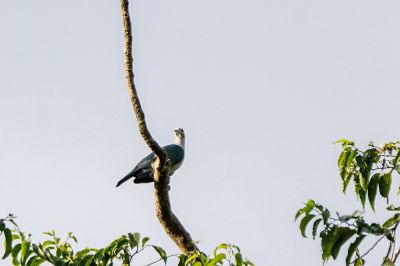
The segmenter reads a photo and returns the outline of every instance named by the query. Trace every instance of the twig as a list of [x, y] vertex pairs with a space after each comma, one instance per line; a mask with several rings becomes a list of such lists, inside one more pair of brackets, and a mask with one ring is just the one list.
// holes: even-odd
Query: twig
[[381, 265], [382, 266], [384, 266], [386, 261], [389, 257], [390, 253], [392, 249], [392, 242], [390, 242], [388, 250], [386, 256], [385, 256]]
[[[394, 229], [392, 236], [393, 234], [393, 245], [391, 257], [392, 261], [394, 258], [396, 246], [396, 230]], [[394, 228], [397, 228], [397, 224], [396, 227]]]
[[[159, 262], [164, 259], [162, 258], [161, 258], [157, 260], [145, 265], [145, 266], [149, 266]], [[174, 256], [178, 256], [181, 254], [175, 254], [167, 256], [167, 258], [174, 257]]]
[[134, 82], [132, 48], [132, 35], [131, 22], [129, 14], [129, 0], [121, 0], [121, 11], [123, 19], [125, 46], [125, 72], [128, 89], [131, 100], [136, 117], [140, 133], [142, 137], [151, 150], [154, 152], [157, 158], [153, 166], [156, 209], [156, 214], [160, 222], [163, 226], [166, 232], [180, 249], [183, 253], [187, 254], [197, 249], [196, 245], [189, 234], [172, 211], [169, 199], [168, 187], [169, 185], [169, 161], [164, 151], [152, 137], [147, 127], [144, 113], [141, 107], [139, 99]]
[[400, 247], [396, 254], [394, 258], [393, 263], [395, 263], [400, 254]]
[[[393, 263], [395, 263], [400, 254], [400, 247], [399, 249], [396, 253], [393, 259]], [[394, 238], [396, 235], [396, 231], [397, 227], [399, 224], [399, 222], [397, 222], [395, 227], [394, 230]]]
[[143, 251], [147, 246], [148, 248], [148, 245], [146, 245], [139, 250], [139, 245], [136, 246], [136, 251], [132, 254], [129, 253], [130, 257], [129, 255], [129, 261], [131, 262], [134, 256], [138, 254]]
[[[371, 247], [372, 248], [370, 248], [360, 257], [363, 258], [369, 254], [369, 252], [371, 252], [384, 237], [385, 239], [385, 236], [381, 236]], [[358, 259], [355, 259], [355, 260], [351, 262], [351, 264], [356, 263], [354, 262]]]
[[[384, 266], [386, 261], [389, 257], [390, 253], [394, 248], [393, 243], [395, 242], [391, 241], [390, 242], [390, 243], [386, 256], [385, 256], [381, 266]], [[399, 222], [397, 222], [393, 228], [391, 234], [392, 232], [392, 236], [393, 238], [395, 234], [398, 226], [399, 224]]]

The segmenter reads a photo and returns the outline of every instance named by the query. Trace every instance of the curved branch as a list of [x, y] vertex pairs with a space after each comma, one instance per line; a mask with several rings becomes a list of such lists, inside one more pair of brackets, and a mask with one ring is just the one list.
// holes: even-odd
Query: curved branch
[[132, 34], [131, 23], [129, 13], [129, 0], [121, 0], [121, 10], [123, 19], [125, 46], [125, 71], [127, 84], [130, 97], [137, 120], [140, 133], [142, 137], [151, 150], [156, 154], [157, 159], [153, 166], [154, 178], [154, 185], [156, 208], [156, 214], [165, 231], [172, 239], [182, 252], [186, 254], [197, 250], [197, 247], [189, 234], [172, 211], [169, 199], [169, 177], [170, 163], [165, 152], [152, 137], [147, 127], [144, 113], [141, 106], [134, 82], [132, 48]]
[[156, 160], [156, 161], [153, 167], [161, 171], [155, 171], [154, 176], [154, 188], [156, 208], [156, 214], [159, 220], [167, 234], [172, 238], [175, 243], [183, 253], [188, 254], [196, 250], [197, 250], [197, 246], [189, 234], [172, 211], [169, 198], [169, 164], [168, 167], [161, 168], [160, 160]]
[[124, 34], [125, 44], [124, 42], [125, 66], [125, 76], [130, 97], [137, 120], [139, 128], [140, 133], [142, 137], [151, 150], [158, 156], [164, 165], [167, 158], [165, 153], [155, 140], [154, 140], [149, 131], [145, 119], [145, 115], [142, 109], [134, 81], [133, 67], [132, 46], [132, 34], [131, 23], [129, 13], [129, 2], [126, 0], [121, 0], [121, 10], [123, 18]]

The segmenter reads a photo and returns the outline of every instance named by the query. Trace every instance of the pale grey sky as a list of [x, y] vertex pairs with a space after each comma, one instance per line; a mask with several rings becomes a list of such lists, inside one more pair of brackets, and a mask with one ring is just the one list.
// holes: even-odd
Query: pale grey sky
[[[218, 0], [138, 0], [131, 3], [134, 31], [134, 51], [136, 82], [149, 127], [161, 145], [173, 142], [175, 126], [184, 128], [187, 136], [185, 162], [172, 178], [170, 194], [174, 210], [194, 239], [201, 241], [200, 247], [207, 253], [220, 242], [234, 242], [258, 265], [321, 265], [319, 242], [302, 239], [292, 217], [303, 201], [313, 198], [331, 208], [351, 212], [359, 207], [352, 194], [342, 196], [336, 163], [339, 148], [330, 144], [338, 138], [347, 137], [363, 145], [372, 139], [378, 143], [398, 138], [400, 124], [397, 120], [400, 78], [399, 1], [378, 1]], [[40, 240], [40, 233], [53, 228], [61, 234], [72, 231], [78, 236], [80, 247], [91, 246], [100, 247], [127, 232], [138, 231], [150, 237], [153, 243], [163, 246], [170, 254], [178, 252], [155, 218], [152, 185], [135, 185], [130, 182], [117, 189], [114, 185], [149, 151], [139, 136], [125, 84], [123, 68], [123, 40], [119, 1], [99, 0], [75, 0], [61, 1], [0, 1], [0, 136], [1, 218], [11, 212], [17, 214], [20, 226]], [[156, 256], [149, 251], [141, 260], [148, 262]], [[344, 265], [339, 261], [327, 265]]]

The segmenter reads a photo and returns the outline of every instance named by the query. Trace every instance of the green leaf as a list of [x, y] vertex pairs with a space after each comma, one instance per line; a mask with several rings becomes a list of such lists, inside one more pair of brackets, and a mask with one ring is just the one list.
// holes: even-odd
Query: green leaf
[[5, 252], [2, 258], [3, 259], [7, 258], [10, 254], [12, 251], [12, 233], [10, 229], [9, 228], [5, 228], [4, 233], [5, 237], [4, 248], [5, 248]]
[[399, 207], [395, 207], [395, 206], [391, 204], [392, 205], [389, 205], [386, 209], [389, 211], [400, 211], [400, 205]]
[[27, 266], [36, 266], [40, 265], [45, 262], [45, 259], [42, 258], [38, 256], [32, 256], [28, 261], [26, 265]]
[[4, 231], [6, 227], [5, 222], [4, 224], [4, 219], [0, 219], [0, 232]]
[[93, 261], [93, 256], [92, 254], [88, 254], [84, 256], [79, 260], [79, 266], [81, 266], [86, 265], [89, 260], [92, 259]]
[[338, 166], [341, 171], [340, 170], [340, 175], [343, 181], [345, 180], [348, 175], [348, 169], [351, 164], [353, 159], [354, 159], [355, 153], [356, 152], [349, 149], [346, 149], [340, 154], [338, 162]]
[[15, 266], [21, 266], [21, 265], [18, 260], [18, 257], [12, 257], [12, 265]]
[[214, 266], [218, 264], [216, 263], [222, 263], [225, 258], [226, 260], [226, 255], [224, 253], [221, 253], [217, 254], [208, 264], [207, 262], [207, 266]]
[[89, 256], [85, 264], [85, 266], [91, 266], [94, 259], [94, 256]]
[[357, 249], [359, 245], [366, 236], [367, 235], [360, 235], [360, 237], [359, 235], [353, 243], [352, 242], [348, 249], [348, 253], [346, 259], [346, 266], [349, 266], [351, 262], [353, 256]]
[[76, 243], [78, 242], [76, 237], [74, 236], [72, 232], [68, 232], [68, 238], [72, 238], [70, 239], [74, 240], [75, 244]]
[[353, 218], [358, 218], [363, 217], [363, 216], [365, 212], [363, 211], [357, 210], [353, 212], [351, 216]]
[[339, 232], [338, 234], [340, 235], [333, 246], [331, 252], [332, 257], [336, 260], [337, 257], [339, 253], [340, 249], [344, 243], [350, 239], [356, 232], [356, 231], [346, 227], [342, 227]]
[[[331, 256], [335, 258], [339, 252], [340, 248], [343, 244], [345, 242], [351, 237], [352, 232], [349, 231], [353, 231], [352, 230], [346, 227], [340, 227], [336, 225], [333, 225], [332, 227], [321, 232], [320, 236], [321, 238], [322, 255], [322, 259], [325, 263], [330, 257]], [[342, 235], [344, 237], [341, 239]]]
[[201, 252], [197, 252], [199, 253], [199, 257], [202, 264], [203, 265], [205, 265], [210, 259], [211, 258], [204, 253], [200, 251]]
[[15, 222], [13, 218], [15, 218], [17, 217], [12, 214], [9, 214], [10, 219], [9, 217], [8, 221], [11, 222], [17, 229], [18, 227], [18, 226]]
[[332, 254], [332, 249], [339, 238], [343, 232], [343, 228], [338, 227], [337, 225], [333, 225], [332, 227], [328, 229], [321, 232], [320, 237], [321, 237], [322, 257], [323, 261], [326, 262]]
[[386, 258], [384, 262], [383, 266], [395, 266], [395, 264], [388, 258]]
[[387, 198], [389, 194], [392, 181], [392, 177], [390, 173], [384, 173], [381, 177], [379, 181], [379, 190], [382, 197]]
[[[105, 248], [106, 252], [111, 252], [112, 250], [113, 254], [115, 254], [119, 253], [118, 246], [119, 246], [121, 242], [125, 242], [128, 241], [126, 236], [124, 235], [118, 238], [113, 241]], [[124, 243], [123, 244], [124, 246]]]
[[185, 266], [185, 262], [187, 258], [188, 257], [184, 254], [181, 254], [179, 257], [179, 261], [178, 266]]
[[91, 252], [92, 251], [88, 248], [86, 248], [82, 250], [77, 252], [76, 255], [77, 258], [80, 258], [85, 256]]
[[313, 224], [312, 233], [314, 241], [317, 234], [318, 226], [322, 220], [321, 218], [316, 220], [315, 220]]
[[348, 159], [347, 157], [346, 165], [346, 169], [349, 169], [353, 162], [357, 154], [358, 153], [354, 150], [351, 150]]
[[349, 184], [351, 180], [351, 175], [347, 175], [347, 173], [344, 177], [344, 179], [342, 185], [342, 192], [345, 193]]
[[236, 253], [235, 256], [235, 266], [242, 266], [243, 264], [243, 259], [241, 253]]
[[303, 237], [305, 238], [307, 237], [305, 233], [306, 228], [308, 224], [308, 223], [316, 216], [312, 214], [308, 214], [301, 220], [300, 225], [300, 230]]
[[354, 264], [354, 266], [363, 266], [365, 261], [360, 257], [358, 258], [357, 258]]
[[230, 246], [234, 252], [235, 249], [236, 251], [236, 253], [241, 253], [240, 248], [236, 245], [231, 244]]
[[98, 250], [97, 251], [94, 255], [94, 259], [95, 261], [99, 261], [102, 260], [103, 256], [104, 257], [105, 250], [106, 249], [102, 248]]
[[358, 231], [359, 234], [364, 233], [369, 234], [373, 234], [378, 236], [382, 235], [386, 233], [387, 229], [381, 227], [381, 225], [376, 223], [372, 223], [371, 225], [364, 223], [358, 225], [359, 228]]
[[161, 247], [152, 245], [152, 246], [157, 252], [160, 256], [162, 260], [166, 263], [167, 261], [167, 256], [165, 250], [162, 248]]
[[51, 240], [49, 240], [45, 241], [42, 245], [41, 248], [43, 251], [51, 247], [54, 248], [56, 244], [55, 242]]
[[364, 169], [367, 168], [368, 165], [367, 162], [366, 162], [364, 157], [360, 155], [356, 156], [356, 162], [358, 166], [360, 169]]
[[55, 236], [55, 231], [53, 230], [49, 232], [43, 232], [43, 234], [50, 236]]
[[321, 214], [325, 225], [327, 224], [330, 217], [330, 213], [328, 209], [326, 209], [321, 213], [323, 214]]
[[352, 220], [352, 216], [348, 215], [341, 215], [343, 216], [339, 216], [339, 221], [344, 222], [346, 222], [350, 220], [351, 218]]
[[395, 158], [393, 159], [392, 164], [397, 166], [398, 162], [399, 164], [400, 158], [400, 152], [398, 148], [398, 150]]
[[313, 209], [316, 205], [314, 200], [310, 199], [309, 199], [305, 205], [305, 207], [304, 207], [297, 212], [295, 216], [295, 220], [297, 220], [301, 214], [302, 215], [303, 213], [307, 214], [313, 210]]
[[221, 249], [226, 250], [227, 250], [227, 249], [229, 245], [225, 243], [222, 243], [218, 245], [214, 250], [214, 256], [216, 256], [218, 252], [217, 251]]
[[377, 192], [377, 190], [380, 178], [380, 174], [378, 173], [377, 173], [372, 176], [368, 186], [368, 198], [372, 209], [375, 211], [375, 200]]
[[397, 213], [395, 214], [390, 218], [386, 221], [385, 222], [382, 226], [382, 227], [387, 228], [391, 227], [393, 224], [399, 221], [400, 221], [400, 213]]
[[21, 254], [21, 263], [24, 264], [27, 258], [27, 256], [30, 246], [30, 242], [25, 240], [22, 241]]
[[359, 191], [359, 196], [363, 209], [365, 209], [366, 196], [367, 192], [365, 190], [361, 189]]
[[144, 237], [142, 240], [142, 249], [150, 239], [149, 237]]
[[40, 256], [42, 255], [40, 251], [38, 246], [36, 244], [32, 244], [32, 249], [34, 253]]
[[[122, 265], [130, 266], [128, 265], [130, 265], [131, 257], [131, 256], [127, 249], [124, 249], [123, 253], [121, 254], [120, 255], [120, 259], [122, 255], [122, 260], [123, 264]], [[103, 259], [104, 266], [105, 265], [109, 265], [106, 263], [109, 259], [110, 258], [107, 258]]]
[[375, 163], [379, 161], [380, 155], [379, 157], [379, 153], [376, 148], [373, 148], [369, 149], [365, 151], [364, 152], [363, 156], [369, 160], [367, 161], [375, 162]]
[[246, 259], [244, 263], [245, 263], [246, 266], [255, 266], [255, 264], [247, 259]]
[[349, 151], [347, 150], [343, 150], [340, 154], [338, 160], [337, 164], [338, 164], [339, 169], [340, 169], [344, 168], [345, 164], [345, 161], [347, 161], [346, 157], [348, 157], [349, 153]]
[[138, 246], [140, 239], [140, 233], [136, 233], [132, 234], [133, 233], [128, 233], [129, 243], [131, 249], [132, 249], [137, 246]]
[[13, 247], [11, 254], [13, 258], [17, 257], [21, 249], [21, 244], [19, 243]]
[[115, 250], [116, 254], [120, 254], [121, 252], [126, 250], [127, 247], [128, 249], [129, 241], [129, 240], [125, 238], [118, 242], [118, 244], [116, 246]]
[[354, 142], [343, 138], [338, 140], [337, 140], [334, 142], [332, 143], [335, 144], [341, 143], [343, 147], [348, 146], [354, 146]]
[[193, 261], [195, 261], [197, 257], [198, 258], [200, 256], [200, 252], [196, 251], [195, 250], [191, 256], [187, 258], [184, 264], [185, 266], [192, 262]]
[[360, 171], [358, 174], [359, 182], [360, 186], [363, 191], [367, 191], [366, 183], [367, 181], [361, 173]]

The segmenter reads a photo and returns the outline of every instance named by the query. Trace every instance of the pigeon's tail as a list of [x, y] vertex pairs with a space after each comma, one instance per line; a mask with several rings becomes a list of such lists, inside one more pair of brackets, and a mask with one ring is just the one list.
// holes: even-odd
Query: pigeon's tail
[[134, 176], [130, 175], [132, 174], [129, 174], [123, 178], [117, 183], [116, 187], [118, 187], [122, 184]]

